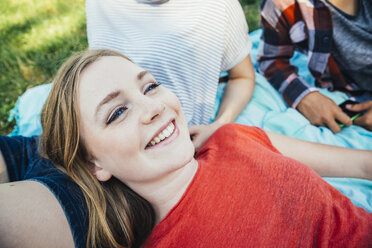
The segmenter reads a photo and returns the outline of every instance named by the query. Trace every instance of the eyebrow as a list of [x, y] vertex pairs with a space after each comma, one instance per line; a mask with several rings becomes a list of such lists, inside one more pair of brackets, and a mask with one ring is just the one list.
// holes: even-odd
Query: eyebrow
[[137, 80], [140, 81], [144, 78], [145, 75], [150, 74], [148, 71], [141, 71], [137, 76]]
[[[114, 99], [120, 95], [120, 91], [118, 90], [114, 90], [116, 91], [112, 92], [105, 97], [97, 106], [96, 111], [96, 116], [99, 111], [100, 111], [101, 107]], [[144, 75], [151, 74], [148, 71], [144, 70], [137, 74], [137, 80], [140, 81], [146, 76]]]
[[98, 105], [96, 109], [96, 116], [97, 114], [100, 110], [102, 106], [106, 104], [120, 95], [120, 91], [118, 90], [115, 91], [107, 95]]

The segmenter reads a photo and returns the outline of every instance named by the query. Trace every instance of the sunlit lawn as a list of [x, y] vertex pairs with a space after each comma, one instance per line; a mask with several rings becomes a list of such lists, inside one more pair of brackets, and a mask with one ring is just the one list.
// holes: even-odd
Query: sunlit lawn
[[[84, 50], [87, 46], [85, 11], [85, 4], [83, 0], [1, 0], [0, 5], [0, 125], [0, 134], [8, 134], [14, 128], [15, 121], [8, 122], [9, 112], [13, 107], [18, 97], [27, 89], [34, 86], [50, 82], [61, 63], [75, 51]], [[258, 28], [258, 0], [241, 0], [242, 5], [246, 15], [251, 31]]]

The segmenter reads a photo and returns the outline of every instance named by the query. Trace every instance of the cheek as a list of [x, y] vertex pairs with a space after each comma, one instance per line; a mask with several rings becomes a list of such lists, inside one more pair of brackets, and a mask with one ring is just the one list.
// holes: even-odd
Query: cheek
[[182, 117], [183, 119], [183, 114], [180, 102], [176, 95], [171, 92], [172, 91], [167, 90], [166, 97], [162, 98], [165, 99], [165, 104], [175, 111], [179, 117]]
[[128, 178], [131, 178], [136, 172], [136, 168], [139, 163], [139, 157], [138, 150], [133, 149], [134, 144], [122, 144], [122, 142], [116, 141], [112, 142], [108, 142], [108, 145], [104, 147], [103, 146], [99, 147], [100, 149], [99, 154], [96, 158], [101, 167], [110, 172], [113, 176], [117, 178], [123, 182], [126, 182]]
[[176, 112], [182, 112], [181, 105], [179, 100], [176, 95], [172, 94], [172, 99], [173, 97], [172, 101], [174, 102], [175, 109], [179, 110]]
[[139, 141], [136, 137], [137, 132], [125, 132], [124, 127], [122, 132], [107, 131], [93, 132], [97, 134], [89, 138], [90, 146], [91, 150], [94, 156], [104, 168], [105, 167], [112, 172], [121, 164], [129, 164], [137, 157], [139, 149]]

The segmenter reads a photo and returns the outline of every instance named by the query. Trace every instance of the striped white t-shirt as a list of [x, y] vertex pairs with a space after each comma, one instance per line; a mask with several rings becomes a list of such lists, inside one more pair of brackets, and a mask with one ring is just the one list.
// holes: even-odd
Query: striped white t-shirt
[[158, 82], [175, 93], [180, 100], [185, 115], [189, 125], [209, 123], [213, 110], [217, 89], [219, 76], [221, 72], [232, 68], [247, 56], [251, 47], [251, 42], [248, 35], [248, 29], [243, 11], [237, 0], [173, 0], [160, 4], [145, 3], [137, 0], [87, 0], [86, 3], [88, 40], [90, 49], [109, 49], [121, 52], [145, 69], [151, 72]]

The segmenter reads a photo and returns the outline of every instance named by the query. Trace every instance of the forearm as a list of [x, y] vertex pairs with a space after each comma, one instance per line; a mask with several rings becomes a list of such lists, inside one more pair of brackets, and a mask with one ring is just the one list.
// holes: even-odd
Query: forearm
[[[293, 26], [288, 25], [288, 22], [284, 22], [272, 23], [272, 18], [266, 21], [265, 16], [270, 16], [265, 7], [261, 15], [261, 22], [263, 33], [260, 43], [260, 47], [258, 57], [258, 69], [278, 92], [282, 94], [284, 99], [289, 106], [295, 108], [304, 96], [311, 92], [316, 90], [316, 88], [307, 83], [303, 78], [299, 77], [297, 73], [298, 68], [291, 63], [290, 60], [294, 55], [295, 47], [293, 41], [290, 37], [289, 30], [293, 30]], [[297, 27], [296, 29], [299, 34], [305, 32]], [[307, 37], [304, 33], [302, 37]], [[298, 40], [299, 43], [302, 40]]]
[[4, 159], [0, 150], [0, 184], [3, 183], [9, 182], [8, 181], [8, 177], [7, 170]]
[[[307, 82], [301, 77], [297, 73], [297, 68], [289, 64], [281, 58], [279, 58], [274, 60], [272, 64], [267, 68], [267, 71], [263, 72], [265, 76], [269, 82], [283, 97], [283, 98], [288, 105], [293, 108], [296, 108], [299, 103], [304, 97], [312, 92], [318, 91], [318, 89]], [[282, 69], [277, 68], [278, 64]], [[270, 71], [270, 73], [267, 72]]]
[[255, 74], [253, 65], [249, 53], [241, 62], [232, 68], [229, 72], [229, 80], [225, 89], [224, 93], [218, 113], [216, 118], [216, 122], [223, 124], [229, 123], [235, 120], [236, 118], [248, 103], [252, 96], [254, 90], [255, 82]]
[[343, 177], [353, 177], [371, 179], [372, 165], [372, 151], [351, 149], [315, 143], [292, 138], [271, 132], [267, 132], [268, 135], [272, 143], [283, 155], [299, 161], [307, 165], [316, 171], [320, 176]]
[[[289, 61], [293, 54], [293, 49], [280, 49], [280, 47], [288, 47], [294, 45], [286, 44], [274, 44], [267, 45], [264, 41], [260, 41], [263, 42], [263, 46], [268, 46], [268, 49], [262, 49], [263, 53], [259, 55], [258, 62], [259, 70], [276, 90], [281, 93], [284, 99], [289, 106], [295, 108], [302, 99], [308, 94], [314, 91], [317, 91], [317, 89], [309, 84], [302, 78], [298, 76], [297, 71], [297, 67], [293, 66]], [[284, 50], [281, 52], [277, 52], [277, 50]], [[277, 49], [273, 49], [274, 46]]]
[[240, 78], [238, 79], [230, 79], [225, 89], [222, 101], [217, 115], [216, 120], [222, 124], [225, 124], [234, 121], [250, 100], [252, 96], [254, 89], [254, 78]]
[[65, 214], [58, 200], [48, 188], [44, 184], [34, 181], [20, 181], [0, 185], [0, 246], [3, 247], [68, 247], [75, 247], [71, 230]]

